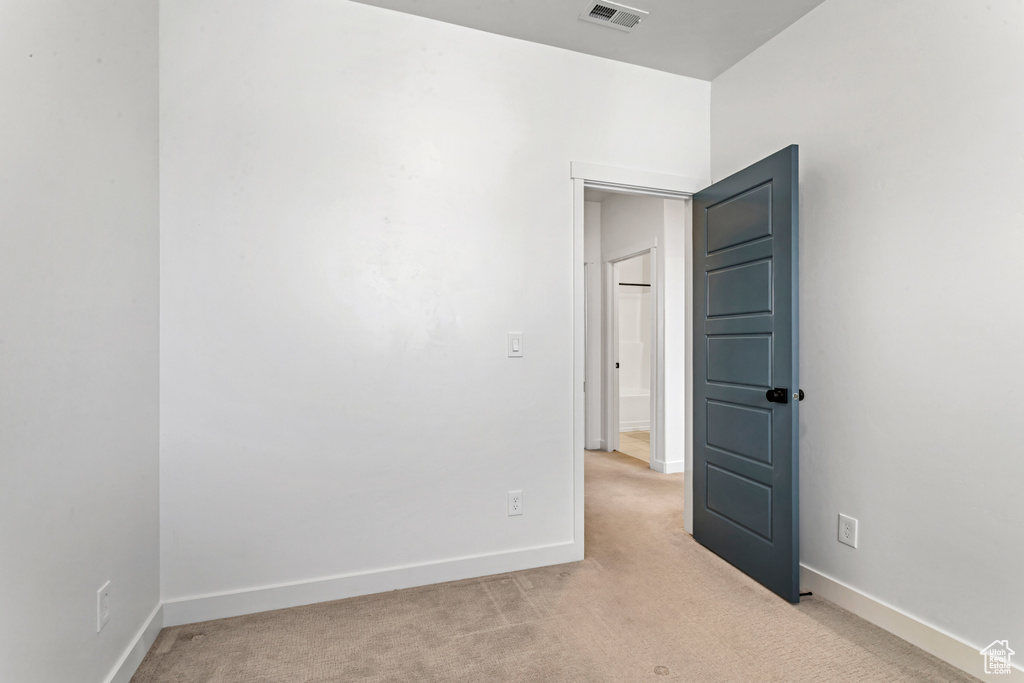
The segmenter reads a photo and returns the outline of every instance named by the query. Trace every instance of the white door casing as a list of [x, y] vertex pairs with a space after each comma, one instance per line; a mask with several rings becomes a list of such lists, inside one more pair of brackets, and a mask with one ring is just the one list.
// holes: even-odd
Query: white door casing
[[[591, 187], [614, 192], [687, 200], [697, 191], [708, 185], [711, 181], [648, 171], [620, 168], [581, 162], [571, 162], [571, 177], [573, 181], [574, 221], [574, 450], [574, 539], [579, 557], [583, 557], [584, 507], [583, 469], [584, 465], [585, 401], [583, 386], [585, 375], [585, 274], [583, 248], [584, 238], [584, 188]], [[651, 415], [663, 437], [668, 416], [665, 412], [665, 330], [664, 323], [665, 297], [662, 291], [656, 305], [659, 315], [652, 315], [658, 341], [657, 360], [652, 356], [652, 392], [658, 391], [657, 406], [658, 416]], [[660, 454], [660, 463], [672, 463], [666, 459], [666, 445], [674, 453], [681, 449], [684, 453], [683, 468], [686, 473], [684, 525], [687, 531], [692, 531], [692, 482], [690, 476], [692, 457], [692, 423], [686, 416], [689, 411], [684, 409], [678, 419], [686, 420], [684, 444], [665, 444], [664, 439], [652, 434], [652, 463]], [[684, 348], [667, 352], [685, 354], [684, 395], [690, 397], [692, 384], [692, 362], [689, 344]], [[692, 254], [686, 249], [684, 282], [690, 282], [692, 270]], [[686, 286], [685, 315], [688, 320], [692, 305], [690, 288]], [[664, 283], [665, 275], [663, 267], [656, 269], [659, 282]], [[690, 237], [688, 228], [682, 238], [688, 244]], [[656, 377], [653, 365], [661, 369]], [[678, 382], [679, 377], [672, 377], [669, 381]]]

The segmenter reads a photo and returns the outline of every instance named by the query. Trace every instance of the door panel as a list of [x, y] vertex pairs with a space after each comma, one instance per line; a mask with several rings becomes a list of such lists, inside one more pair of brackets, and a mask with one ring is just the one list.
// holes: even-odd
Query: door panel
[[744, 314], [771, 313], [771, 260], [763, 260], [708, 272], [707, 277], [707, 301], [708, 317], [717, 317]]
[[706, 497], [707, 508], [734, 523], [770, 542], [771, 536], [772, 488], [764, 484], [712, 464], [707, 465]]
[[[787, 600], [799, 602], [798, 473], [798, 402], [791, 397], [798, 389], [797, 226], [797, 146], [791, 146], [696, 194], [693, 199], [694, 309], [694, 538]], [[773, 388], [786, 388], [787, 403], [768, 402], [766, 392]]]
[[712, 447], [760, 462], [768, 465], [772, 465], [771, 448], [771, 410], [736, 405], [710, 400], [707, 403], [707, 444]]
[[770, 334], [751, 335], [707, 336], [707, 365], [706, 382], [743, 385], [766, 389], [772, 386], [772, 338]]
[[710, 208], [707, 213], [707, 253], [714, 253], [723, 249], [771, 235], [770, 211], [771, 207], [771, 186], [767, 184], [750, 190]]

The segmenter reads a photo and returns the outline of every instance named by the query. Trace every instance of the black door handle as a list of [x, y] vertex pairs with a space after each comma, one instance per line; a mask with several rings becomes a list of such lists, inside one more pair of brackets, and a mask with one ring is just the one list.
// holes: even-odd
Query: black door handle
[[[769, 402], [784, 403], [788, 403], [789, 391], [785, 388], [774, 388], [766, 391], [766, 398]], [[804, 391], [801, 389], [792, 397], [799, 401], [803, 401], [805, 397]]]

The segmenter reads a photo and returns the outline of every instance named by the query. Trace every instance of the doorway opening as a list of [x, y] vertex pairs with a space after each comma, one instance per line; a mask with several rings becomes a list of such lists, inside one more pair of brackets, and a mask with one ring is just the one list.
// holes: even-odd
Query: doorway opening
[[[708, 184], [708, 180], [572, 161], [574, 244], [574, 435], [573, 470], [574, 544], [578, 559], [584, 557], [584, 478], [585, 450], [613, 450], [619, 437], [618, 420], [606, 420], [607, 408], [618, 412], [617, 402], [608, 398], [610, 382], [604, 375], [611, 372], [609, 344], [602, 343], [608, 335], [610, 312], [605, 310], [613, 284], [613, 263], [646, 252], [651, 252], [652, 367], [650, 390], [654, 405], [651, 428], [650, 469], [666, 473], [685, 472], [683, 526], [689, 533], [692, 529], [691, 477], [690, 472], [692, 422], [688, 397], [691, 393], [692, 343], [687, 333], [692, 303], [690, 299], [691, 237], [690, 196]], [[646, 231], [633, 226], [606, 239], [600, 224], [619, 208], [642, 199], [656, 199], [653, 205], [662, 218], [661, 227]]]
[[651, 362], [651, 343], [656, 333], [651, 326], [656, 322], [652, 314], [651, 250], [613, 264], [614, 279], [618, 285], [613, 293], [616, 322], [613, 326], [614, 341], [618, 386], [618, 426], [619, 436], [618, 451], [649, 464], [652, 423], [656, 410], [654, 403], [657, 394], [651, 392], [652, 372], [658, 369]]
[[[792, 145], [718, 182], [689, 192], [684, 187], [701, 183], [644, 172], [574, 163], [575, 351], [574, 444], [575, 541], [582, 556], [584, 433], [586, 409], [595, 392], [584, 392], [594, 373], [583, 375], [592, 335], [581, 335], [585, 323], [585, 256], [595, 248], [587, 234], [586, 190], [597, 188], [628, 193], [631, 180], [647, 181], [636, 194], [666, 197], [665, 182], [685, 186], [671, 194], [687, 196], [684, 202], [662, 201], [663, 229], [631, 229], [608, 236], [602, 207], [599, 251], [606, 275], [603, 302], [617, 300], [607, 290], [620, 284], [618, 263], [645, 250], [638, 242], [653, 241], [651, 262], [658, 323], [652, 342], [657, 348], [651, 390], [658, 398], [652, 426], [651, 468], [669, 452], [682, 450], [684, 479], [683, 527], [701, 543], [786, 599], [799, 602], [797, 442], [800, 392], [798, 386], [796, 289], [798, 148]], [[619, 441], [618, 420], [609, 421], [606, 414], [616, 412], [618, 389], [619, 354], [617, 328], [602, 349], [604, 377], [604, 450]], [[663, 440], [665, 415], [684, 426], [682, 440]], [[668, 312], [680, 313], [682, 334], [670, 341]], [[682, 350], [683, 382], [664, 361]], [[681, 204], [683, 221], [669, 230], [669, 204]], [[684, 389], [675, 402], [668, 400], [667, 386]], [[670, 271], [683, 277], [667, 286]], [[791, 392], [793, 401], [785, 410], [766, 403], [788, 405]], [[678, 301], [666, 304], [673, 292]], [[700, 392], [693, 376], [700, 376]]]
[[688, 243], [688, 200], [671, 195], [588, 189], [584, 190], [584, 263], [585, 447], [590, 450], [620, 451], [643, 461], [659, 473], [679, 473], [685, 471], [685, 376], [686, 320], [685, 247]]

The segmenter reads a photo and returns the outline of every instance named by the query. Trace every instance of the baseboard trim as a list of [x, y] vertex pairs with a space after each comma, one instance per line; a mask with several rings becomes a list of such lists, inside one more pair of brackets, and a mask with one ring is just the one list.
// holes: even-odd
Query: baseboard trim
[[[429, 563], [410, 565], [378, 571], [348, 574], [325, 579], [165, 601], [154, 609], [104, 683], [128, 683], [163, 627], [285, 608], [399, 589], [583, 560], [580, 544], [567, 542], [515, 551], [480, 555]], [[810, 591], [979, 679], [986, 678], [978, 646], [963, 641], [806, 565], [800, 564], [801, 590]], [[1015, 662], [1012, 675], [998, 677], [1004, 681], [1024, 681], [1024, 670]], [[652, 462], [652, 467], [662, 472], [661, 466], [683, 464]]]
[[651, 468], [660, 473], [671, 474], [685, 472], [685, 461], [665, 461], [655, 460], [651, 459]]
[[[988, 644], [977, 646], [967, 643], [896, 608], [869, 596], [817, 570], [801, 564], [800, 570], [801, 590], [813, 592], [816, 597], [821, 597], [851, 612], [967, 673], [980, 679], [991, 678], [984, 673], [984, 661], [978, 650]], [[1024, 672], [1014, 663], [1011, 676], [996, 676], [1001, 681], [1024, 681]]]
[[648, 419], [645, 421], [638, 421], [620, 422], [619, 432], [645, 431], [649, 431], [650, 427], [650, 423]]
[[152, 646], [163, 626], [164, 613], [162, 604], [158, 604], [136, 635], [132, 642], [106, 679], [104, 683], [129, 683], [147, 653]]
[[237, 591], [167, 600], [163, 603], [163, 626], [172, 626], [299, 606], [394, 590], [578, 561], [583, 559], [582, 543], [568, 542], [505, 552], [493, 553], [342, 575], [323, 579], [260, 587]]

